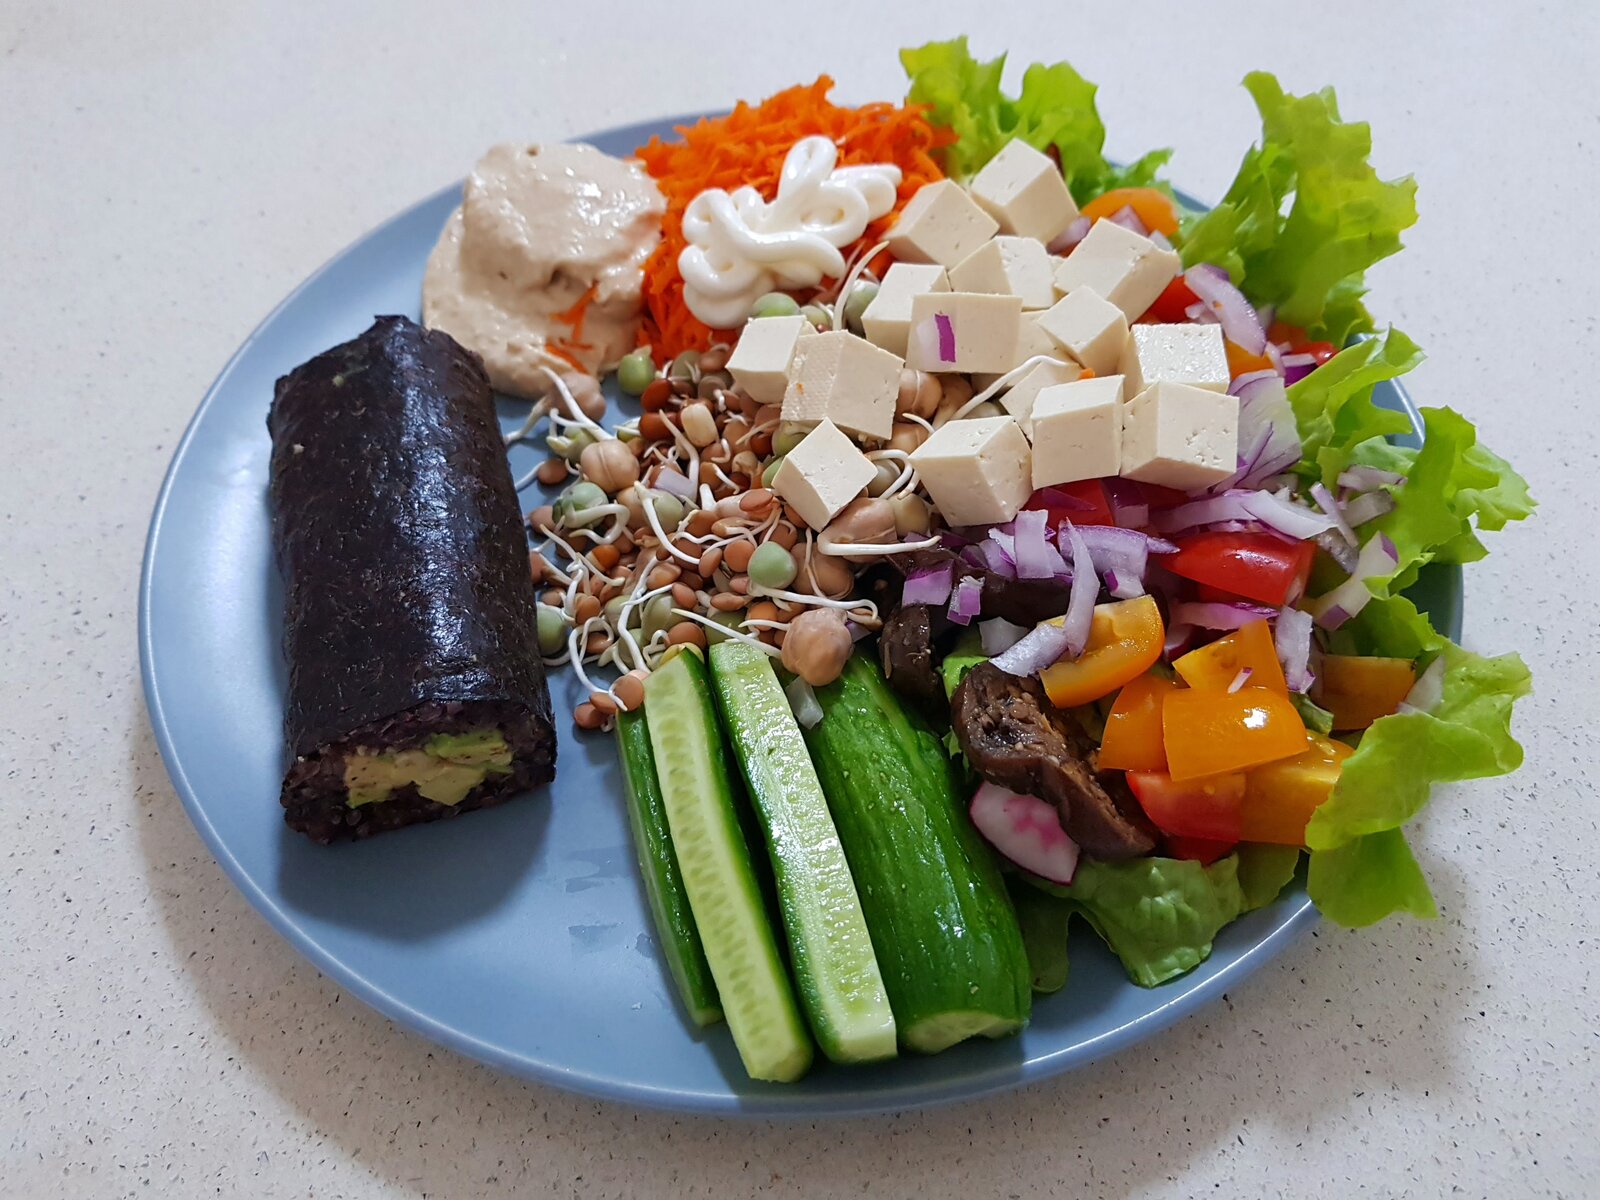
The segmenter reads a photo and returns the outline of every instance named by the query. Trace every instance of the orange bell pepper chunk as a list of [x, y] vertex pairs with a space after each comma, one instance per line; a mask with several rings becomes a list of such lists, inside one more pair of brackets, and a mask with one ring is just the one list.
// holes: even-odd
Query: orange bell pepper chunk
[[1170, 237], [1178, 232], [1179, 224], [1177, 211], [1172, 201], [1158, 189], [1145, 187], [1111, 189], [1092, 200], [1080, 209], [1080, 214], [1093, 220], [1111, 217], [1125, 207], [1131, 208], [1146, 228]]
[[1242, 840], [1297, 846], [1304, 845], [1306, 826], [1316, 808], [1328, 798], [1339, 779], [1343, 762], [1355, 752], [1342, 743], [1312, 735], [1308, 749], [1296, 756], [1257, 767], [1247, 773], [1245, 796], [1241, 806], [1240, 835]]
[[1259, 355], [1251, 353], [1230, 340], [1225, 340], [1225, 349], [1230, 375], [1234, 378], [1256, 371], [1275, 369], [1271, 360], [1263, 354]]
[[1318, 675], [1317, 702], [1333, 714], [1333, 729], [1338, 731], [1364, 729], [1381, 717], [1393, 714], [1415, 684], [1416, 675], [1413, 663], [1409, 660], [1395, 658], [1327, 655], [1322, 659]]
[[1173, 662], [1173, 667], [1188, 686], [1198, 690], [1227, 691], [1243, 669], [1251, 672], [1245, 681], [1249, 686], [1260, 687], [1285, 695], [1288, 691], [1271, 632], [1266, 620], [1252, 622], [1220, 639], [1185, 654]]
[[1246, 686], [1235, 692], [1189, 689], [1179, 690], [1168, 696], [1163, 706], [1163, 731], [1170, 775], [1175, 781], [1236, 771], [1303, 753], [1309, 742], [1301, 717], [1286, 696], [1262, 687]]
[[1107, 717], [1097, 763], [1100, 770], [1164, 771], [1167, 765], [1162, 726], [1162, 709], [1166, 697], [1178, 689], [1176, 684], [1160, 675], [1147, 672], [1122, 687]]
[[1089, 703], [1108, 695], [1148, 670], [1160, 657], [1166, 632], [1155, 599], [1148, 595], [1096, 606], [1085, 651], [1078, 659], [1062, 659], [1041, 672], [1041, 681], [1053, 704], [1066, 709]]

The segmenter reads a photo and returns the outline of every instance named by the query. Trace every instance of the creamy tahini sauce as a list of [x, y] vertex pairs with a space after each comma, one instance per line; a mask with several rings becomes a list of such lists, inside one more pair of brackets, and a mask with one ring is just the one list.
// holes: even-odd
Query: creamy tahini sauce
[[[541, 367], [569, 370], [569, 364], [547, 350], [554, 342], [594, 373], [609, 369], [634, 346], [644, 263], [658, 244], [665, 201], [643, 167], [582, 144], [500, 145], [485, 153], [467, 180], [461, 206], [451, 215], [428, 262], [423, 287], [423, 323], [446, 332], [482, 358], [495, 389], [531, 398], [549, 389]], [[570, 310], [593, 284], [598, 288], [584, 315], [580, 336], [555, 316]]]

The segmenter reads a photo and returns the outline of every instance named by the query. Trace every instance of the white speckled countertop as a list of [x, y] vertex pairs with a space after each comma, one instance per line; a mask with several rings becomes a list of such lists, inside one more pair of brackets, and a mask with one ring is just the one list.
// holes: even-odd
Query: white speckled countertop
[[1411, 384], [1420, 401], [1458, 406], [1528, 475], [1545, 506], [1535, 523], [1494, 537], [1491, 560], [1468, 569], [1467, 642], [1477, 649], [1521, 648], [1539, 688], [1519, 713], [1529, 764], [1511, 780], [1456, 787], [1439, 797], [1417, 842], [1444, 915], [1358, 933], [1322, 926], [1219, 1005], [1110, 1061], [1024, 1091], [931, 1113], [802, 1126], [731, 1124], [629, 1111], [506, 1079], [400, 1031], [317, 975], [235, 894], [188, 824], [155, 751], [137, 684], [135, 585], [148, 512], [171, 449], [209, 381], [259, 318], [315, 266], [383, 218], [459, 174], [497, 138], [555, 136], [753, 97], [827, 69], [851, 101], [901, 94], [895, 46], [976, 26], [972, 5], [927, 0], [891, 22], [860, 3], [554, 6], [360, 1], [328, 6], [174, 0], [122, 5], [10, 0], [0, 8], [0, 402], [5, 434], [0, 486], [0, 906], [0, 1195], [17, 1198], [146, 1196], [443, 1197], [526, 1195], [1593, 1196], [1600, 1193], [1595, 751], [1598, 724], [1593, 517], [1600, 435], [1583, 369], [1597, 353], [1594, 220], [1600, 188], [1600, 7], [1577, 3], [1472, 6], [1354, 2], [1295, 21], [1284, 6], [1143, 4], [1144, 26], [1078, 4], [989, 5], [980, 48], [1065, 57], [1099, 81], [1114, 153], [1174, 143], [1173, 177], [1201, 196], [1220, 194], [1257, 126], [1238, 80], [1252, 66], [1274, 67], [1295, 90], [1335, 82], [1346, 114], [1375, 121], [1379, 168], [1418, 175], [1423, 216], [1405, 255], [1374, 272], [1374, 305], [1431, 353]]

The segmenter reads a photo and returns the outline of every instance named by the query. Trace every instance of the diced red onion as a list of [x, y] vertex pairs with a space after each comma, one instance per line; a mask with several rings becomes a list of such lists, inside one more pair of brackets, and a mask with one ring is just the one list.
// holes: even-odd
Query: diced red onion
[[1352, 497], [1343, 506], [1346, 521], [1354, 528], [1385, 514], [1393, 510], [1396, 504], [1395, 498], [1385, 491], [1374, 491]]
[[1014, 533], [1014, 548], [1012, 552], [1016, 567], [1018, 579], [1049, 579], [1065, 573], [1068, 567], [1058, 550], [1046, 540], [1047, 513], [1042, 510], [1022, 510], [1013, 521]]
[[954, 586], [948, 610], [948, 616], [953, 622], [964, 626], [969, 624], [981, 611], [982, 582], [977, 576], [963, 576]]
[[1268, 380], [1281, 381], [1281, 377], [1269, 368], [1245, 373], [1233, 379], [1228, 390], [1229, 394], [1239, 396], [1252, 384]]
[[853, 642], [859, 642], [865, 640], [873, 631], [865, 625], [847, 619], [846, 625], [847, 631], [850, 635]]
[[1291, 607], [1284, 607], [1278, 614], [1274, 630], [1275, 649], [1283, 668], [1286, 683], [1292, 692], [1304, 693], [1309, 689], [1314, 679], [1309, 666], [1314, 621], [1310, 613]]
[[990, 538], [977, 548], [983, 556], [985, 568], [1005, 578], [1012, 579], [1017, 578], [1015, 561], [1012, 554], [1013, 540], [1010, 535], [991, 533]]
[[955, 335], [951, 319], [946, 313], [935, 313], [933, 319], [936, 327], [938, 343], [938, 358], [940, 362], [949, 363], [955, 362], [957, 357]]
[[1063, 829], [1059, 813], [1054, 806], [1035, 796], [1013, 792], [986, 781], [978, 788], [971, 801], [969, 812], [974, 827], [997, 852], [1016, 866], [1049, 882], [1065, 886], [1072, 882], [1079, 858], [1079, 848]]
[[1028, 634], [1029, 630], [1024, 626], [997, 617], [981, 621], [978, 625], [983, 652], [991, 658], [1002, 654], [1020, 641]]
[[801, 677], [797, 676], [784, 690], [797, 722], [805, 729], [813, 728], [823, 719], [824, 713], [811, 686]]
[[1077, 527], [1068, 522], [1066, 528], [1072, 555], [1072, 580], [1067, 610], [1063, 623], [1070, 655], [1074, 658], [1081, 656], [1087, 644], [1099, 588], [1099, 582], [1094, 569], [1093, 558], [1082, 534]]
[[1213, 629], [1224, 630], [1237, 629], [1256, 621], [1273, 619], [1278, 614], [1278, 610], [1244, 602], [1231, 603], [1221, 602], [1186, 602], [1173, 605], [1172, 622]]
[[1345, 518], [1341, 506], [1326, 486], [1319, 481], [1310, 488], [1311, 495], [1321, 510], [1334, 521], [1337, 531], [1353, 546], [1359, 545], [1359, 541], [1350, 525]]
[[1184, 278], [1191, 291], [1216, 314], [1222, 325], [1225, 337], [1247, 352], [1260, 355], [1268, 342], [1255, 309], [1233, 283], [1225, 270], [1211, 264], [1197, 264], [1185, 272]]
[[1327, 553], [1347, 574], [1355, 570], [1359, 552], [1356, 545], [1349, 542], [1336, 530], [1330, 530], [1318, 535], [1314, 540], [1318, 547]]
[[664, 466], [657, 473], [653, 482], [653, 487], [682, 499], [692, 499], [695, 493], [694, 486], [687, 476], [673, 468]]
[[1172, 244], [1168, 237], [1159, 230], [1153, 230], [1148, 232], [1146, 236], [1155, 244], [1163, 250], [1170, 251], [1174, 249]]
[[1148, 228], [1132, 207], [1125, 205], [1114, 213], [1107, 219], [1113, 223], [1121, 226], [1141, 236], [1148, 236]]
[[1065, 230], [1047, 245], [1047, 252], [1053, 255], [1064, 255], [1086, 237], [1092, 225], [1092, 219], [1080, 215]]
[[1313, 372], [1318, 364], [1314, 356], [1307, 354], [1291, 354], [1282, 356], [1282, 365], [1284, 373], [1284, 381], [1288, 386], [1296, 383]]
[[1421, 674], [1398, 708], [1401, 713], [1431, 713], [1442, 699], [1443, 684], [1446, 667], [1445, 660], [1441, 654]]
[[954, 581], [954, 563], [946, 562], [940, 565], [914, 571], [906, 579], [902, 595], [902, 603], [906, 605], [943, 605], [949, 600]]
[[1281, 498], [1271, 493], [1258, 491], [1246, 495], [1241, 503], [1250, 515], [1289, 537], [1301, 540], [1307, 540], [1335, 526], [1332, 519], [1305, 506]]
[[1219, 324], [1219, 319], [1216, 313], [1203, 302], [1197, 302], [1186, 307], [1185, 314], [1190, 321], [1201, 324]]
[[1231, 694], [1237, 692], [1247, 684], [1253, 673], [1253, 669], [1247, 666], [1240, 669], [1228, 686], [1227, 691]]
[[1240, 403], [1239, 430], [1239, 469], [1233, 477], [1209, 489], [1215, 494], [1233, 487], [1260, 487], [1263, 480], [1297, 463], [1301, 459], [1302, 449], [1292, 408], [1288, 403], [1282, 381], [1274, 372], [1254, 372], [1234, 384]]
[[1067, 633], [1062, 623], [1047, 622], [1039, 625], [1002, 653], [992, 659], [993, 665], [1005, 672], [1020, 676], [1029, 676], [1035, 674], [1056, 662], [1068, 651]]
[[1173, 620], [1168, 623], [1164, 640], [1163, 653], [1165, 658], [1170, 661], [1186, 651], [1193, 639], [1196, 627], [1192, 625]]
[[1366, 579], [1390, 576], [1398, 565], [1398, 553], [1387, 535], [1380, 533], [1369, 539], [1360, 552], [1355, 569], [1347, 580], [1314, 602], [1313, 607], [1317, 625], [1329, 629], [1337, 629], [1346, 621], [1358, 615], [1373, 597]]
[[1190, 502], [1152, 514], [1151, 524], [1160, 533], [1176, 533], [1204, 525], [1209, 525], [1224, 521], [1255, 520], [1243, 504], [1243, 492], [1232, 491], [1222, 495]]
[[1362, 492], [1381, 487], [1391, 487], [1403, 484], [1406, 477], [1401, 474], [1374, 467], [1357, 465], [1346, 468], [1339, 476], [1337, 482], [1340, 487]]

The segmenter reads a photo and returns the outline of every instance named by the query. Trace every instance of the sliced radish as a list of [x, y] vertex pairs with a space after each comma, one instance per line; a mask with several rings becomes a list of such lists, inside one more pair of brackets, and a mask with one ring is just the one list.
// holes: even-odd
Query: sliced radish
[[1079, 847], [1065, 832], [1054, 807], [1036, 796], [1016, 793], [987, 782], [979, 787], [971, 801], [970, 816], [981, 835], [1003, 856], [1019, 867], [1050, 882], [1069, 886], [1074, 876], [1079, 856]]

